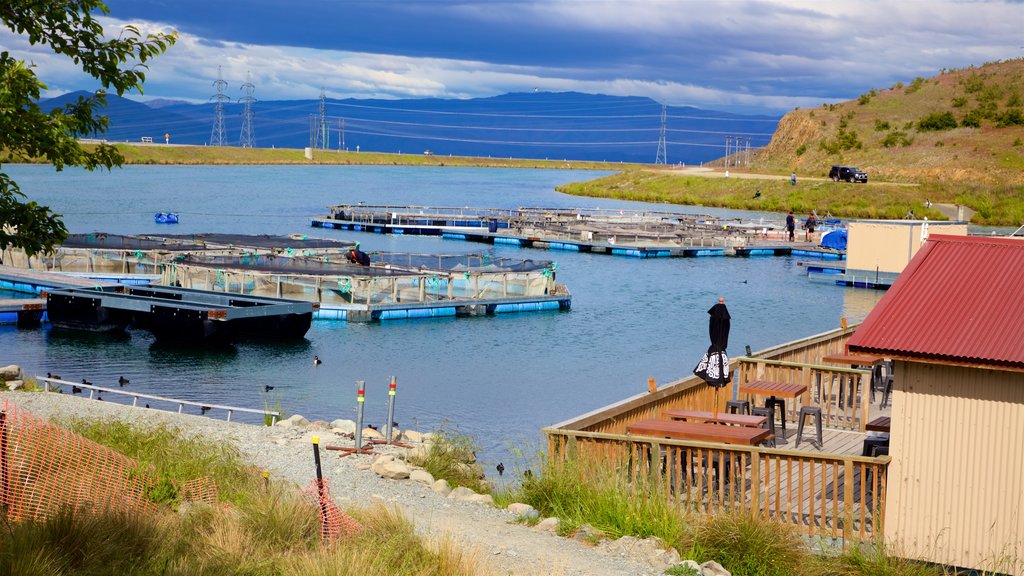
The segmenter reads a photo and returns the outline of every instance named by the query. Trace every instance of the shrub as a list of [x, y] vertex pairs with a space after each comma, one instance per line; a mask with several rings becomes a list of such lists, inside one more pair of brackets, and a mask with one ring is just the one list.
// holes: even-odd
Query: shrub
[[700, 523], [689, 537], [684, 547], [689, 551], [682, 556], [701, 562], [713, 560], [724, 566], [735, 576], [791, 576], [804, 571], [812, 559], [800, 537], [792, 527], [751, 517], [746, 514], [710, 516]]
[[904, 87], [904, 84], [901, 82], [897, 82], [890, 88], [894, 90], [898, 90]]
[[905, 132], [898, 130], [894, 130], [885, 136], [881, 142], [884, 147], [889, 148], [901, 146], [908, 146], [913, 143], [913, 139], [909, 138]]
[[998, 119], [996, 123], [996, 127], [1024, 126], [1024, 115], [1019, 108], [1014, 108], [1005, 111]]
[[433, 475], [435, 479], [445, 479], [453, 486], [463, 486], [482, 493], [489, 491], [488, 484], [481, 479], [482, 471], [475, 463], [475, 453], [479, 450], [475, 440], [471, 435], [451, 432], [443, 428], [434, 433], [434, 440], [426, 454], [421, 458], [414, 458], [411, 462], [422, 467]]
[[884, 131], [889, 130], [890, 126], [889, 122], [881, 119], [875, 119], [875, 130], [880, 132]]
[[952, 100], [952, 106], [956, 108], [961, 108], [967, 104], [967, 97], [957, 97]]
[[1014, 90], [1010, 95], [1007, 100], [1006, 105], [1008, 107], [1017, 107], [1023, 105], [1022, 98], [1020, 92]]
[[942, 131], [955, 128], [959, 125], [950, 111], [943, 112], [933, 112], [920, 119], [917, 124], [919, 131]]
[[925, 79], [921, 77], [916, 77], [906, 88], [904, 92], [906, 94], [911, 94], [919, 90], [925, 83]]
[[869, 103], [871, 99], [871, 95], [869, 94], [862, 94], [858, 99], [858, 104], [861, 105], [865, 105]]
[[961, 81], [967, 93], [977, 93], [984, 89], [985, 85], [983, 77], [975, 72], [973, 72]]
[[801, 144], [800, 146], [796, 148], [795, 153], [797, 156], [801, 156], [805, 153], [807, 148], [806, 144]]
[[973, 128], [981, 128], [982, 115], [978, 109], [974, 109], [965, 114], [961, 121], [961, 126]]

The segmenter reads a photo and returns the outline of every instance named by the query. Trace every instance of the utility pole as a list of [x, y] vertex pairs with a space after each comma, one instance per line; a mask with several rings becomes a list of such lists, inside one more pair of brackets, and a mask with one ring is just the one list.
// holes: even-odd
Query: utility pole
[[244, 148], [254, 148], [255, 144], [254, 133], [252, 121], [254, 114], [252, 106], [257, 100], [253, 97], [254, 89], [254, 85], [251, 80], [251, 72], [247, 72], [247, 81], [240, 87], [244, 91], [244, 95], [239, 101], [243, 104], [242, 117], [242, 126], [240, 136], [240, 146]]
[[731, 146], [732, 138], [731, 136], [725, 136], [725, 146], [724, 163], [724, 167], [729, 168], [730, 151]]
[[345, 151], [345, 122], [343, 117], [339, 121], [339, 151]]
[[230, 97], [223, 92], [228, 83], [222, 79], [222, 74], [221, 67], [218, 65], [218, 79], [211, 84], [216, 88], [216, 94], [211, 96], [210, 100], [214, 101], [214, 119], [210, 141], [210, 146], [224, 146], [224, 101], [230, 101]]
[[666, 129], [667, 106], [663, 103], [661, 112], [659, 141], [656, 156], [655, 164], [667, 164], [667, 152]]

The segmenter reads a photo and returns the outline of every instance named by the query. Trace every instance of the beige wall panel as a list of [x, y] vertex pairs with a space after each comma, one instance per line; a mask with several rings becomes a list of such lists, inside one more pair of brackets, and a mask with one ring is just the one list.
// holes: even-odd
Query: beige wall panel
[[895, 542], [900, 555], [963, 567], [993, 569], [1012, 574], [1024, 573], [1024, 373], [973, 369], [921, 363], [897, 362], [893, 396], [892, 427], [885, 526], [886, 538]]
[[[848, 236], [847, 269], [873, 272], [877, 268], [880, 273], [900, 273], [920, 247], [922, 222], [914, 221], [852, 221], [847, 225]], [[930, 222], [929, 233], [953, 235], [967, 235], [967, 226], [963, 224]]]

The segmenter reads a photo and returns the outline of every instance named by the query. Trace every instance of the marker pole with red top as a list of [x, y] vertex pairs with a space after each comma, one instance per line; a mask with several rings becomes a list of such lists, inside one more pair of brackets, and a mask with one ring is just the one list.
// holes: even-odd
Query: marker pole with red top
[[357, 381], [357, 414], [354, 438], [356, 450], [360, 450], [362, 446], [362, 439], [363, 417], [365, 402], [365, 381]]
[[314, 460], [315, 464], [317, 494], [321, 518], [321, 535], [325, 540], [327, 536], [328, 514], [325, 498], [324, 488], [319, 450], [319, 437], [314, 435], [311, 439], [313, 447]]
[[392, 440], [393, 427], [394, 405], [397, 385], [395, 376], [392, 376], [389, 384], [389, 388], [388, 392], [389, 396], [388, 401], [388, 408], [386, 428], [386, 440], [389, 444]]

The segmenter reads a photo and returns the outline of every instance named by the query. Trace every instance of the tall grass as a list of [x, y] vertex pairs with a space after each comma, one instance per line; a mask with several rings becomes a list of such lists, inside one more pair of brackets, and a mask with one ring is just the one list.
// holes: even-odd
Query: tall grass
[[452, 431], [443, 427], [433, 433], [433, 441], [425, 455], [411, 458], [411, 463], [422, 467], [436, 479], [445, 479], [452, 486], [463, 486], [480, 493], [490, 493], [490, 485], [484, 480], [476, 466], [469, 463], [475, 460], [475, 455], [479, 448], [475, 439], [470, 435]]

